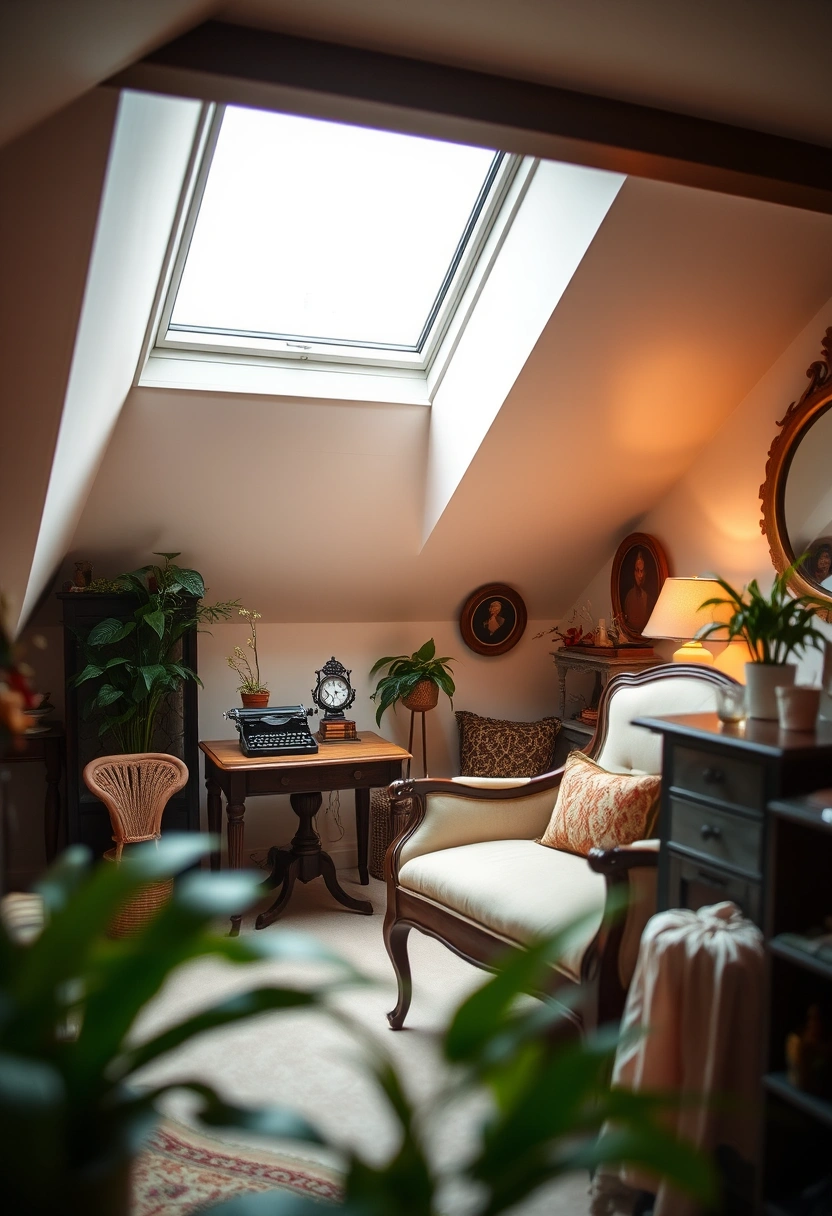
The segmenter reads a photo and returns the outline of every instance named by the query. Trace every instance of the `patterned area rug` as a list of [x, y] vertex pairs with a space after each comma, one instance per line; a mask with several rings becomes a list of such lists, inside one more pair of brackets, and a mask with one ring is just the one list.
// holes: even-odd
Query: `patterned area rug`
[[319, 1164], [256, 1148], [211, 1139], [183, 1125], [166, 1120], [160, 1124], [147, 1147], [134, 1164], [132, 1180], [133, 1191], [132, 1216], [187, 1216], [235, 1194], [280, 1189], [336, 1204], [342, 1197], [342, 1179], [338, 1172]]

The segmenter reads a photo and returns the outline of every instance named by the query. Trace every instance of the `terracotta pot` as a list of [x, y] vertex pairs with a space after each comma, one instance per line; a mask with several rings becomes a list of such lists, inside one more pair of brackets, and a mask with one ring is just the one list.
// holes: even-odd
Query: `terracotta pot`
[[243, 708], [265, 708], [269, 705], [270, 692], [266, 691], [265, 692], [251, 693], [241, 692], [241, 697]]
[[406, 708], [413, 711], [422, 712], [432, 709], [438, 704], [440, 687], [431, 680], [426, 679], [419, 682], [408, 696], [402, 699], [402, 705]]

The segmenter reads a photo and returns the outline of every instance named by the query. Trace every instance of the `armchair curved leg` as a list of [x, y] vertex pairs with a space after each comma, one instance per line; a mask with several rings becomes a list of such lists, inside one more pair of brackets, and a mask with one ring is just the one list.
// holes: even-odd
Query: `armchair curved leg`
[[385, 945], [396, 976], [398, 993], [397, 1005], [387, 1016], [391, 1029], [396, 1030], [401, 1029], [410, 1006], [412, 994], [412, 984], [410, 966], [407, 950], [407, 939], [412, 926], [402, 922], [395, 922], [390, 925], [385, 925], [384, 932]]

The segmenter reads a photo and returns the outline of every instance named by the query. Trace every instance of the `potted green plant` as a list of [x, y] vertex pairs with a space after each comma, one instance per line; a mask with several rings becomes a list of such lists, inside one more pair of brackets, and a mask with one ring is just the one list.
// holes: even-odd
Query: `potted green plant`
[[209, 605], [201, 602], [205, 594], [204, 580], [197, 571], [175, 565], [176, 552], [153, 554], [164, 558], [164, 565], [148, 565], [120, 576], [116, 581], [126, 595], [131, 595], [136, 606], [127, 620], [109, 617], [97, 623], [86, 636], [77, 635], [85, 666], [69, 681], [76, 686], [93, 683], [93, 690], [84, 707], [85, 716], [99, 720], [99, 738], [110, 737], [119, 753], [139, 753], [152, 751], [157, 718], [166, 699], [187, 680], [202, 685], [196, 673], [180, 661], [178, 647], [184, 634], [196, 626], [228, 617], [238, 601]]
[[774, 579], [770, 593], [766, 595], [760, 590], [757, 580], [753, 580], [740, 592], [720, 577], [716, 580], [727, 594], [707, 599], [700, 607], [719, 607], [727, 609], [728, 621], [711, 621], [696, 633], [700, 639], [716, 634], [729, 640], [739, 637], [745, 641], [752, 658], [746, 665], [747, 713], [752, 718], [777, 719], [778, 713], [774, 689], [778, 686], [794, 684], [797, 665], [788, 661], [792, 655], [797, 656], [808, 647], [822, 648], [827, 639], [815, 625], [817, 610], [828, 610], [828, 602], [812, 595], [791, 596], [788, 590], [789, 581], [809, 555], [803, 555]]
[[[120, 867], [96, 866], [82, 845], [69, 849], [37, 884], [46, 911], [45, 924], [31, 941], [21, 942], [0, 923], [0, 1171], [6, 1208], [18, 1216], [129, 1216], [130, 1163], [156, 1121], [158, 1100], [170, 1089], [189, 1089], [200, 1102], [199, 1118], [208, 1125], [241, 1127], [257, 1133], [324, 1144], [317, 1130], [285, 1108], [244, 1109], [222, 1098], [201, 1078], [141, 1089], [134, 1080], [140, 1070], [201, 1034], [279, 1009], [328, 1008], [328, 998], [348, 984], [367, 982], [348, 964], [313, 938], [286, 930], [231, 938], [211, 932], [211, 922], [252, 903], [261, 893], [254, 874], [189, 872], [179, 879], [169, 902], [134, 937], [112, 941], [106, 933], [114, 915], [145, 884], [180, 872], [216, 846], [216, 839], [188, 834], [137, 847]], [[624, 1160], [642, 1164], [706, 1201], [713, 1193], [708, 1162], [662, 1127], [663, 1109], [674, 1100], [609, 1089], [608, 1079], [617, 1036], [608, 1029], [581, 1039], [564, 1035], [566, 1010], [554, 1000], [518, 1005], [520, 994], [545, 988], [545, 976], [571, 928], [496, 966], [496, 975], [459, 1007], [444, 1038], [444, 1055], [456, 1070], [448, 1097], [476, 1089], [491, 1099], [477, 1149], [464, 1168], [464, 1177], [478, 1189], [480, 1216], [505, 1213], [547, 1181], [571, 1169]], [[400, 1143], [388, 1161], [379, 1164], [342, 1149], [346, 1167], [344, 1213], [436, 1216], [445, 1179], [431, 1167], [425, 1145], [425, 1123], [375, 1039], [349, 1019], [341, 1002], [331, 1009], [339, 1024], [350, 1023], [365, 1052], [366, 1064], [401, 1131]], [[135, 1035], [136, 1018], [178, 966], [210, 954], [237, 965], [266, 959], [327, 966], [315, 986], [266, 985], [230, 995], [147, 1037]], [[277, 1193], [234, 1197], [216, 1209], [229, 1216], [319, 1212], [311, 1199]], [[597, 1136], [607, 1122], [615, 1125], [612, 1134]]]
[[[112, 941], [106, 932], [114, 916], [146, 883], [179, 874], [218, 845], [214, 837], [172, 833], [156, 846], [140, 845], [118, 866], [95, 865], [83, 845], [68, 849], [37, 885], [45, 910], [44, 925], [33, 941], [21, 942], [0, 923], [0, 1166], [6, 1210], [22, 1216], [128, 1216], [130, 1162], [155, 1122], [157, 1102], [168, 1089], [192, 1090], [201, 1105], [200, 1117], [206, 1124], [243, 1127], [270, 1134], [320, 1142], [320, 1135], [304, 1120], [283, 1109], [242, 1109], [223, 1099], [206, 1082], [187, 1078], [169, 1085], [138, 1088], [132, 1079], [140, 1069], [207, 1031], [282, 1008], [322, 1005], [328, 991], [359, 978], [351, 967], [313, 939], [289, 932], [228, 937], [211, 931], [212, 921], [254, 903], [260, 892], [254, 875], [189, 872], [179, 879], [170, 899], [136, 935]], [[212, 954], [235, 964], [281, 958], [333, 964], [335, 970], [314, 987], [266, 986], [219, 1000], [152, 1035], [137, 1038], [133, 1028], [140, 1011], [179, 965]]]
[[386, 667], [390, 670], [378, 680], [375, 691], [371, 695], [371, 699], [378, 702], [376, 712], [376, 721], [379, 726], [385, 710], [399, 701], [407, 708], [416, 711], [425, 711], [436, 706], [440, 690], [448, 696], [452, 707], [455, 684], [448, 664], [455, 661], [449, 657], [436, 657], [435, 643], [432, 638], [411, 655], [386, 656], [375, 662], [369, 673], [371, 677]]
[[240, 646], [235, 646], [233, 653], [227, 659], [228, 666], [235, 672], [240, 680], [238, 687], [244, 707], [261, 708], [268, 706], [270, 692], [267, 686], [261, 681], [257, 644], [256, 621], [262, 617], [260, 613], [241, 606], [238, 610], [239, 615], [248, 621], [250, 633], [246, 645], [253, 653], [253, 663]]

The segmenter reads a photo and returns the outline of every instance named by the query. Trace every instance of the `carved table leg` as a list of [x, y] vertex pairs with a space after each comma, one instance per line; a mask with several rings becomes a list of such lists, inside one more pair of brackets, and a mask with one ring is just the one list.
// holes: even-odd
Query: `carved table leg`
[[255, 929], [262, 929], [273, 923], [280, 915], [288, 902], [300, 871], [301, 859], [297, 856], [293, 856], [290, 849], [270, 849], [269, 859], [272, 863], [272, 872], [264, 885], [272, 887], [282, 882], [282, 887], [278, 898], [267, 911], [259, 914], [255, 921]]
[[[210, 775], [206, 778], [207, 800], [207, 817], [208, 829], [211, 834], [219, 836], [221, 832], [222, 822], [222, 805], [220, 785], [214, 776]], [[219, 871], [221, 864], [221, 854], [219, 848], [210, 854], [210, 867], [212, 871]]]
[[369, 882], [368, 863], [370, 810], [370, 789], [355, 789], [354, 793], [359, 883], [367, 886]]
[[[228, 824], [227, 831], [229, 868], [239, 870], [242, 865], [242, 860], [244, 832], [245, 801], [238, 803], [228, 803], [226, 808]], [[231, 916], [231, 937], [239, 934], [242, 916], [240, 915]]]
[[328, 854], [322, 852], [320, 858], [320, 868], [326, 885], [331, 894], [343, 905], [348, 908], [366, 915], [373, 915], [373, 907], [370, 901], [357, 899], [351, 896], [341, 888], [337, 880], [335, 866]]

